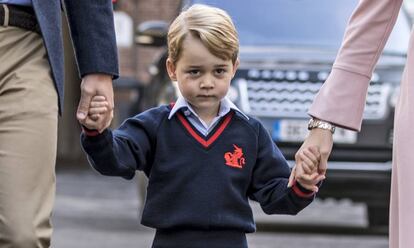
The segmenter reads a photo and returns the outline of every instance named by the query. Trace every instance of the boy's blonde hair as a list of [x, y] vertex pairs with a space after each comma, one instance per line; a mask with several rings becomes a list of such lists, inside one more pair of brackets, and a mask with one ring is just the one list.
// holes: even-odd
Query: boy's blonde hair
[[239, 45], [238, 35], [235, 27], [229, 15], [223, 10], [218, 8], [200, 4], [195, 4], [186, 10], [182, 11], [178, 17], [174, 20], [170, 26], [168, 34], [168, 51], [169, 57], [174, 65], [179, 59], [181, 54], [183, 41], [188, 34], [199, 39], [210, 52], [215, 56], [225, 60], [231, 59], [234, 65], [238, 57]]

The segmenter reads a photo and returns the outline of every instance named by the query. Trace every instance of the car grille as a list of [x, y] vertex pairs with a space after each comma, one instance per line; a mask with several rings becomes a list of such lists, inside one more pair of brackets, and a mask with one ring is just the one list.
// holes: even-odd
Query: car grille
[[[327, 71], [282, 71], [260, 70], [249, 70], [238, 75], [239, 77], [235, 79], [234, 84], [238, 89], [240, 97], [239, 104], [243, 111], [252, 115], [262, 117], [277, 117], [302, 118], [307, 116], [307, 112], [316, 94], [329, 74]], [[387, 101], [391, 92], [391, 86], [386, 83], [380, 82], [378, 76], [374, 73], [367, 95], [367, 99], [364, 114], [364, 119], [380, 119], [385, 118], [387, 111]]]

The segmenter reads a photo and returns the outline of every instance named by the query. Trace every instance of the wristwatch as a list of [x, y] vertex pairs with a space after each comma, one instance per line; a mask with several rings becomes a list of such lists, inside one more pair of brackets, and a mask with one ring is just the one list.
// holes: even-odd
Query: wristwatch
[[332, 124], [328, 122], [312, 118], [311, 118], [308, 123], [308, 130], [313, 130], [311, 129], [318, 128], [323, 129], [331, 131], [332, 134], [334, 134], [335, 130], [335, 125]]

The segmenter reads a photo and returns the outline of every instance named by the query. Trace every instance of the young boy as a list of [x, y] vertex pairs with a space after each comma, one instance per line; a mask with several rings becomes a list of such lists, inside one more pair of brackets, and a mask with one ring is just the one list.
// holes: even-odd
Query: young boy
[[255, 119], [244, 114], [225, 97], [238, 65], [238, 39], [236, 30], [229, 16], [223, 10], [203, 5], [194, 5], [179, 15], [171, 25], [168, 35], [168, 47], [169, 55], [166, 65], [170, 78], [177, 82], [182, 95], [176, 103], [151, 109], [127, 120], [115, 131], [105, 130], [101, 133], [94, 131], [100, 118], [107, 113], [105, 97], [95, 97], [91, 105], [90, 116], [82, 135], [82, 144], [92, 166], [103, 175], [120, 176], [127, 179], [133, 178], [136, 170], [142, 170], [149, 178], [146, 200], [141, 224], [157, 229], [152, 247], [238, 247], [247, 247], [246, 234], [256, 230], [248, 198], [258, 201], [266, 214], [296, 214], [312, 202], [318, 182], [323, 179], [315, 172], [320, 154], [315, 150], [307, 150], [301, 155], [304, 163], [296, 165], [310, 180], [298, 177], [298, 182], [291, 187], [287, 187], [290, 170], [286, 161], [263, 126]]

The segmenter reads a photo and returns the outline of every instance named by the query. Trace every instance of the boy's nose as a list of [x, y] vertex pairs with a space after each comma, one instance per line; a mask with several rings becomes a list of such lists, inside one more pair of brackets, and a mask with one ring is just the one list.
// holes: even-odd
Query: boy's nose
[[203, 88], [213, 88], [214, 86], [214, 79], [211, 77], [206, 76], [206, 77], [203, 78], [200, 84], [200, 87]]

